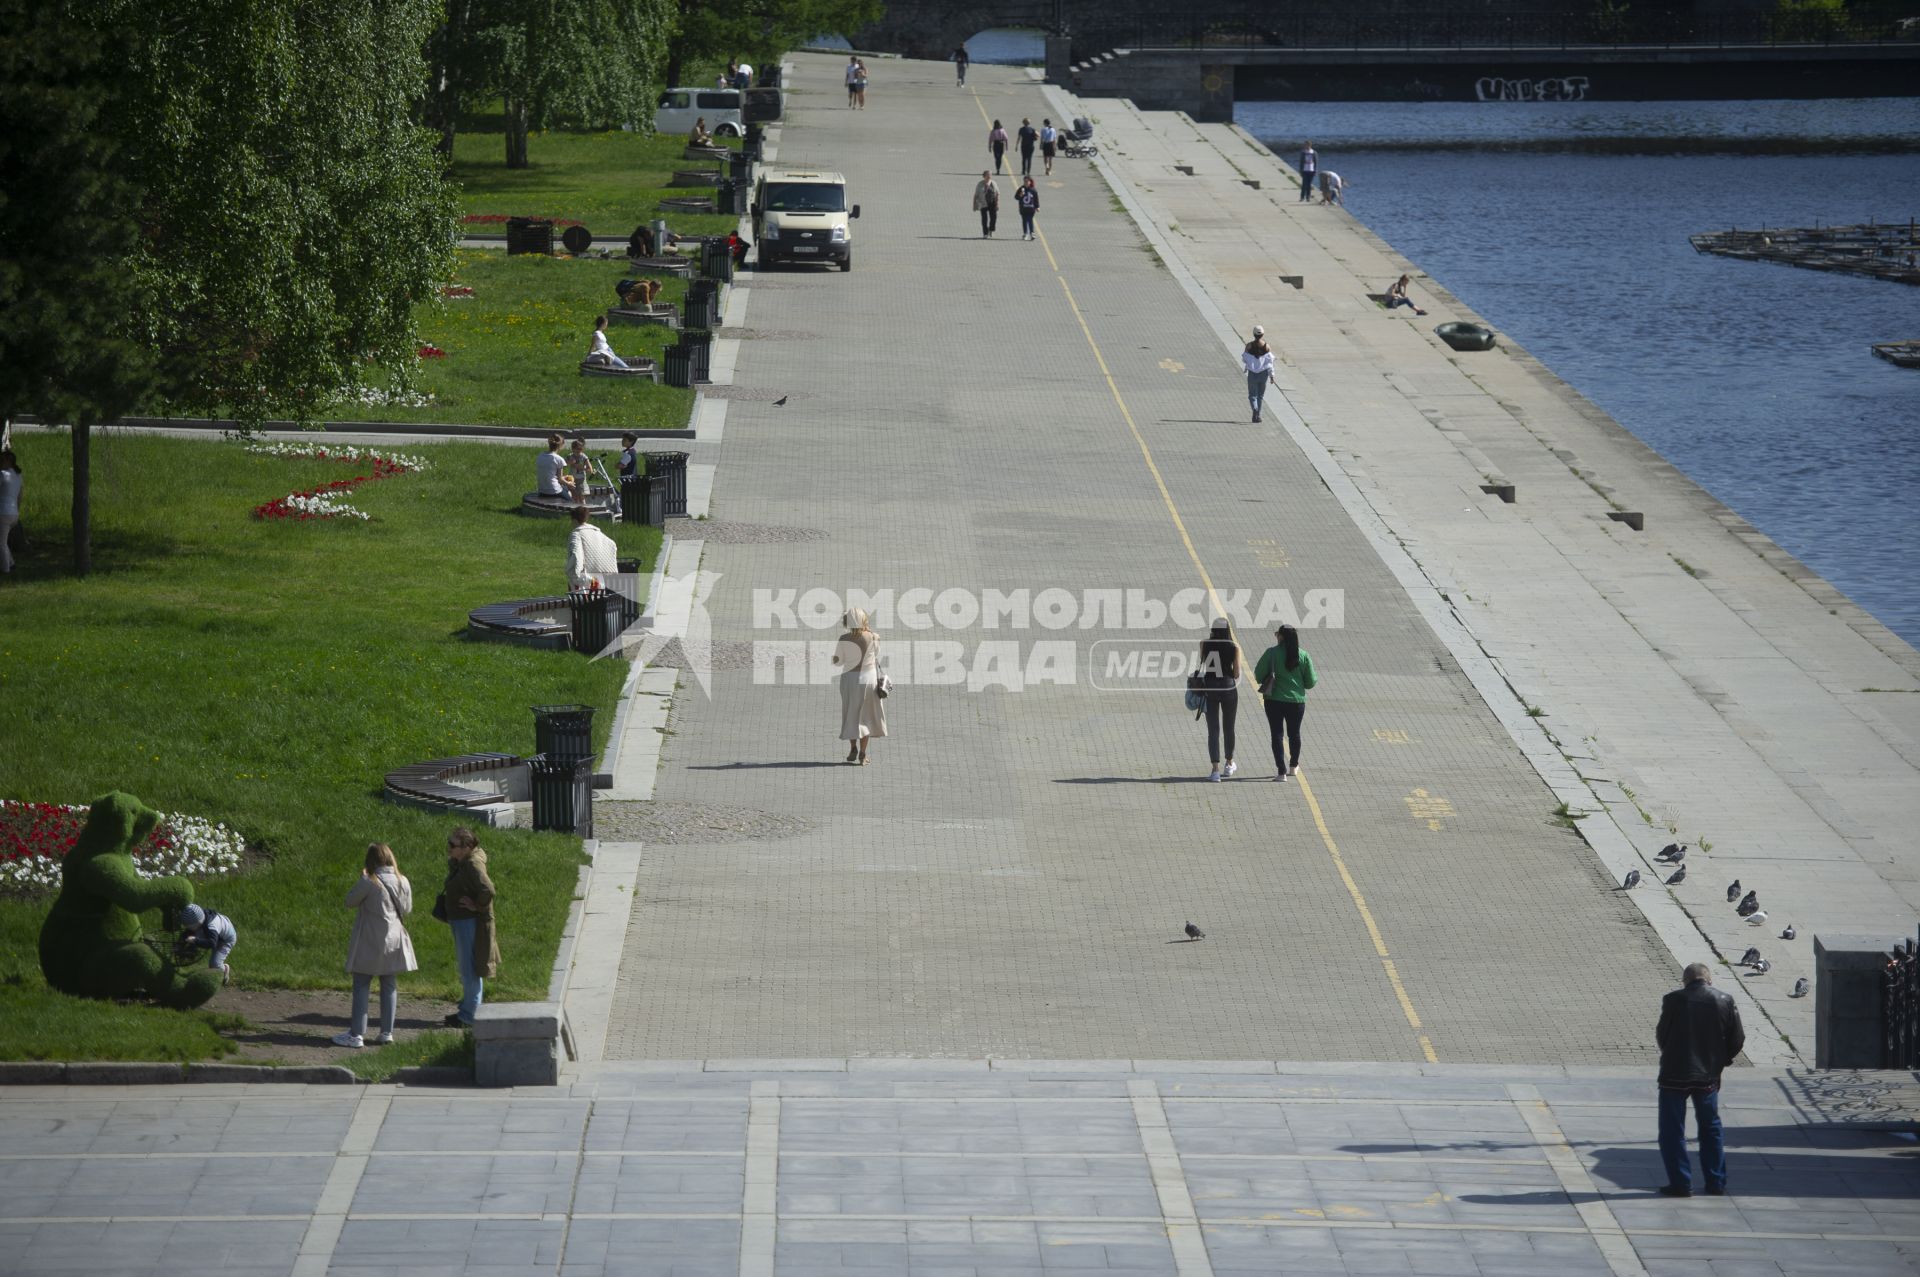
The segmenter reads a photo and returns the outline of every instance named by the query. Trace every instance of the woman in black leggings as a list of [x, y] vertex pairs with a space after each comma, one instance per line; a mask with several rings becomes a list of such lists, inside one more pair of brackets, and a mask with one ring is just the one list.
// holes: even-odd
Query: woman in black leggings
[[1282, 625], [1276, 632], [1277, 643], [1259, 657], [1254, 675], [1263, 699], [1277, 771], [1275, 780], [1283, 782], [1289, 774], [1297, 774], [1302, 750], [1302, 731], [1307, 691], [1317, 685], [1317, 676], [1311, 656], [1300, 649], [1297, 631], [1292, 625]]
[[[1211, 767], [1209, 781], [1216, 782], [1232, 776], [1238, 770], [1234, 760], [1239, 676], [1239, 653], [1226, 619], [1215, 621], [1208, 638], [1200, 644], [1197, 686], [1203, 696]], [[1221, 748], [1223, 731], [1225, 764], [1223, 769]]]

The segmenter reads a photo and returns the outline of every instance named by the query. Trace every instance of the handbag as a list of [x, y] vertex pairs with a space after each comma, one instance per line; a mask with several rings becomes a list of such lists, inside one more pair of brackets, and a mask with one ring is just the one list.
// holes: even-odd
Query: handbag
[[436, 920], [444, 922], [450, 921], [447, 909], [446, 893], [442, 892], [437, 894], [431, 910], [431, 916]]
[[1184, 700], [1185, 708], [1194, 712], [1196, 720], [1204, 713], [1206, 701], [1204, 692], [1201, 687], [1201, 675], [1197, 671], [1188, 676]]
[[876, 669], [876, 676], [875, 687], [876, 697], [883, 700], [889, 697], [893, 688], [893, 682], [885, 672]]

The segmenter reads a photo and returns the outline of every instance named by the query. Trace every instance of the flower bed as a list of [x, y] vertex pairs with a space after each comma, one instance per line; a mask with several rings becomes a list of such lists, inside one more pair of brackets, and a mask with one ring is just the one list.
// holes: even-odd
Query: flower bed
[[294, 443], [250, 444], [246, 451], [258, 455], [370, 465], [371, 472], [295, 492], [253, 508], [254, 519], [313, 520], [347, 518], [369, 521], [372, 516], [348, 503], [343, 495], [366, 482], [427, 470], [431, 465], [425, 458], [346, 445], [318, 445]]
[[[0, 891], [18, 892], [58, 888], [60, 884], [62, 860], [77, 840], [88, 816], [89, 806], [0, 800]], [[132, 852], [137, 872], [147, 879], [182, 874], [192, 877], [209, 877], [233, 872], [241, 866], [246, 844], [242, 836], [224, 824], [178, 814], [163, 814], [160, 823]]]

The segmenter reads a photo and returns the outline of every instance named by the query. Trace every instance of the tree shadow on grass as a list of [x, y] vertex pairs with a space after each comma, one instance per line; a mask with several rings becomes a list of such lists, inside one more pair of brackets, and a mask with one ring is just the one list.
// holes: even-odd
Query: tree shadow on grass
[[[186, 543], [182, 539], [155, 532], [96, 527], [91, 538], [92, 576], [141, 570], [182, 553]], [[15, 575], [20, 585], [42, 580], [75, 579], [72, 564], [72, 533], [70, 524], [41, 524], [29, 534], [24, 551], [17, 554]]]

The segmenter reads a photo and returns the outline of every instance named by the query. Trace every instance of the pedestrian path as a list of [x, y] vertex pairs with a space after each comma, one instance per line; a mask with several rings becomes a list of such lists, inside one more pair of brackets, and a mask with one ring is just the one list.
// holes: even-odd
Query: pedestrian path
[[989, 1068], [920, 1061], [838, 1060], [788, 1063], [667, 1062], [586, 1069], [564, 1087], [488, 1092], [389, 1087], [7, 1088], [0, 1092], [0, 1269], [20, 1274], [193, 1272], [402, 1277], [431, 1272], [699, 1277], [806, 1277], [871, 1273], [1030, 1277], [1089, 1269], [1168, 1277], [1445, 1273], [1464, 1275], [1909, 1274], [1920, 1269], [1920, 1183], [1911, 1138], [1827, 1121], [1820, 1083], [1798, 1074], [1746, 1074], [1726, 1090], [1731, 1196], [1677, 1201], [1657, 1196], [1651, 1085], [1637, 1071], [1394, 1065], [1035, 1063]]
[[[861, 208], [854, 272], [752, 272], [751, 320], [736, 358], [711, 510], [730, 535], [705, 540], [713, 667], [706, 692], [680, 680], [652, 800], [682, 819], [644, 847], [606, 1045], [607, 1059], [748, 1057], [1275, 1058], [1617, 1063], [1649, 1061], [1651, 1009], [1676, 976], [1674, 957], [1578, 837], [1553, 821], [1557, 800], [1408, 594], [1406, 584], [1279, 425], [1248, 426], [1237, 364], [1087, 163], [1061, 160], [1043, 186], [1039, 241], [982, 240], [969, 205], [990, 119], [1042, 118], [1056, 109], [1024, 73], [980, 68], [965, 91], [938, 65], [890, 62], [865, 112], [846, 111], [834, 63], [797, 58], [782, 150], [844, 171]], [[1341, 625], [1305, 634], [1324, 676], [1308, 714], [1304, 782], [1274, 783], [1262, 714], [1244, 691], [1234, 780], [1210, 786], [1204, 737], [1172, 685], [1111, 691], [1092, 683], [1096, 644], [1140, 641], [1190, 652], [1201, 633], [1165, 623], [1142, 634], [1091, 596], [1133, 590], [1160, 604], [1189, 589], [1205, 611], [1234, 598], [1338, 593]], [[881, 624], [900, 684], [870, 767], [843, 767], [833, 686], [789, 684], [766, 646], [834, 636], [756, 613], [755, 597], [818, 590], [844, 600], [852, 591], [1064, 592], [1091, 605], [1066, 628]], [[1042, 644], [1067, 642], [1077, 678], [1013, 691], [906, 676], [905, 663], [951, 643], [969, 673], [1002, 656], [1024, 670]], [[1204, 944], [1172, 944], [1189, 918], [1209, 932]], [[1755, 1059], [1779, 1047], [1755, 1023]]]

